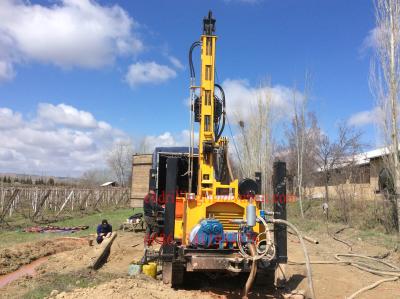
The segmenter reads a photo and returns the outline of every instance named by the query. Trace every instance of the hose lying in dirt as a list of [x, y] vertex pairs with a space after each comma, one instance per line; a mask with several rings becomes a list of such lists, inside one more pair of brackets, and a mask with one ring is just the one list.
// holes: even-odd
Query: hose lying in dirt
[[[387, 276], [391, 276], [391, 277], [379, 280], [369, 285], [358, 290], [348, 297], [345, 297], [349, 299], [354, 299], [359, 295], [364, 292], [372, 289], [376, 287], [385, 282], [394, 281], [398, 280], [400, 277], [400, 268], [394, 265], [376, 258], [371, 257], [363, 255], [355, 254], [335, 254], [334, 256], [337, 261], [311, 261], [311, 264], [339, 264], [350, 265], [355, 267], [363, 271], [378, 275]], [[381, 269], [375, 267], [364, 262], [356, 261], [346, 260], [340, 257], [356, 258], [368, 260], [385, 265], [392, 269], [385, 271]], [[303, 265], [307, 262], [299, 262], [289, 261], [288, 264], [292, 264]]]
[[[253, 259], [250, 273], [245, 285], [243, 292], [243, 297], [241, 298], [248, 298], [248, 293], [252, 286], [254, 282], [255, 277], [257, 272], [257, 261]], [[250, 244], [249, 249], [252, 257], [253, 256], [254, 257], [257, 253], [256, 248], [254, 244]]]
[[343, 240], [336, 237], [336, 234], [340, 233], [340, 232], [349, 227], [345, 227], [336, 231], [334, 234], [330, 233], [328, 225], [328, 221], [326, 221], [326, 226], [327, 234], [333, 238], [335, 240], [344, 244], [349, 247], [349, 251], [352, 252], [352, 245], [346, 241]]
[[[272, 237], [268, 228], [267, 222], [261, 217], [257, 217], [257, 220], [261, 222], [264, 225], [265, 231], [258, 234], [257, 240], [259, 236], [265, 234], [266, 239], [261, 241], [255, 245], [256, 252], [255, 256], [252, 251], [250, 256], [247, 254], [242, 246], [241, 233], [240, 228], [237, 235], [237, 243], [241, 254], [245, 259], [252, 260], [254, 265], [258, 259], [260, 259], [264, 257], [270, 260], [272, 260], [275, 255], [275, 247], [272, 241]], [[307, 279], [311, 297], [313, 299], [317, 298], [315, 296], [312, 278], [312, 273], [307, 250], [302, 236], [298, 229], [291, 223], [285, 220], [281, 219], [269, 219], [268, 222], [271, 223], [276, 223], [283, 224], [287, 226], [292, 229], [297, 236], [299, 240], [302, 247], [306, 262], [307, 274]], [[266, 246], [265, 250], [260, 250], [259, 246], [262, 242], [266, 242]], [[250, 281], [252, 273], [251, 271], [248, 281]], [[246, 285], [247, 288], [247, 282]]]
[[270, 220], [272, 223], [276, 223], [283, 224], [291, 228], [296, 234], [299, 240], [302, 247], [305, 259], [305, 263], [307, 271], [307, 278], [310, 295], [312, 299], [316, 299], [313, 284], [312, 276], [311, 265], [307, 249], [302, 236], [299, 230], [291, 223], [285, 220], [281, 219], [272, 219]]
[[[303, 237], [302, 235], [303, 239], [311, 243], [315, 244], [319, 244], [319, 241], [316, 239], [314, 239], [310, 237], [303, 235]], [[288, 233], [292, 235], [296, 235], [295, 233], [289, 230], [287, 230]]]
[[[275, 248], [271, 234], [271, 230], [269, 230], [267, 222], [261, 217], [256, 217], [264, 226], [264, 232], [259, 233], [256, 239], [255, 244], [249, 244], [250, 255], [246, 253], [245, 249], [243, 248], [241, 236], [242, 234], [242, 227], [239, 228], [237, 235], [237, 242], [240, 254], [247, 260], [251, 260], [252, 262], [251, 270], [243, 292], [243, 298], [247, 298], [248, 293], [251, 288], [255, 278], [257, 271], [257, 261], [262, 258], [269, 260], [273, 259], [275, 255]], [[265, 242], [265, 249], [260, 249], [260, 245]], [[265, 240], [261, 240], [259, 236], [265, 235]]]
[[374, 274], [388, 276], [392, 276], [391, 278], [383, 279], [376, 282], [372, 284], [360, 289], [347, 298], [351, 299], [368, 290], [372, 289], [385, 282], [398, 280], [400, 277], [400, 268], [389, 263], [378, 259], [362, 255], [354, 254], [335, 254], [335, 258], [339, 261], [345, 261], [339, 257], [360, 258], [377, 262], [386, 265], [393, 270], [385, 271], [373, 267], [364, 263], [350, 261], [350, 265], [351, 265], [361, 270]]
[[[352, 299], [364, 292], [372, 289], [376, 287], [385, 282], [394, 281], [398, 280], [400, 277], [400, 268], [381, 260], [390, 255], [390, 250], [389, 252], [380, 256], [369, 256], [353, 254], [335, 254], [335, 258], [341, 263], [351, 265], [361, 270], [375, 274], [380, 275], [388, 275], [393, 277], [380, 280], [372, 284], [360, 289], [347, 298]], [[386, 265], [395, 270], [387, 272], [376, 269], [364, 263], [360, 262], [349, 262], [339, 258], [339, 256], [356, 257], [375, 261]], [[345, 227], [336, 231], [334, 234], [330, 234], [328, 226], [328, 221], [326, 221], [326, 227], [328, 235], [332, 237], [333, 239], [342, 243], [346, 245], [350, 248], [350, 253], [352, 250], [352, 245], [349, 243], [336, 237], [336, 235], [345, 229], [350, 227]]]

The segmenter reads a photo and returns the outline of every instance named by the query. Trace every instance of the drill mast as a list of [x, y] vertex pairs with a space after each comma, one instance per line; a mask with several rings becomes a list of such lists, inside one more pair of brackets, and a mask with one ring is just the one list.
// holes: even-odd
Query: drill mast
[[210, 12], [207, 19], [206, 17], [203, 21], [203, 34], [201, 37], [201, 85], [200, 89], [201, 109], [201, 114], [199, 138], [199, 154], [200, 160], [198, 182], [198, 194], [202, 194], [202, 192], [212, 192], [212, 185], [214, 180], [213, 157], [213, 148], [215, 135], [214, 132], [214, 93], [215, 71], [215, 57], [216, 35], [214, 34], [215, 30], [215, 20]]
[[[228, 174], [227, 159], [227, 146], [228, 142], [226, 138], [221, 136], [224, 124], [220, 129], [218, 121], [225, 118], [224, 103], [225, 100], [222, 88], [215, 83], [215, 67], [216, 45], [215, 25], [216, 21], [213, 17], [211, 11], [203, 21], [203, 33], [201, 36], [201, 66], [200, 97], [198, 106], [200, 127], [199, 132], [199, 159], [197, 196], [204, 199], [216, 199], [217, 197], [232, 198], [237, 198], [238, 184], [237, 180], [233, 180]], [[219, 99], [215, 94], [215, 86], [221, 91], [223, 99]]]

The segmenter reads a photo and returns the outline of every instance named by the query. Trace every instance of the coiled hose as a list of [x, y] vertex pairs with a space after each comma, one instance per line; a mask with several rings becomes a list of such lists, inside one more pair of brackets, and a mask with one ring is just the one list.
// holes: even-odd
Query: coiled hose
[[[271, 234], [266, 221], [262, 218], [261, 217], [257, 217], [257, 221], [258, 219], [264, 226], [264, 232], [259, 233], [256, 239], [257, 240], [259, 240], [261, 235], [265, 234], [266, 238], [265, 240], [260, 240], [260, 241], [256, 243], [256, 254], [254, 255], [250, 255], [246, 253], [243, 247], [241, 237], [242, 232], [240, 227], [237, 234], [237, 242], [240, 254], [246, 259], [254, 261], [256, 261], [260, 259], [265, 257], [267, 260], [271, 260], [274, 258], [275, 254], [275, 248]], [[260, 245], [265, 242], [266, 244], [264, 251], [260, 249]]]
[[[337, 264], [350, 265], [355, 267], [363, 271], [378, 275], [387, 276], [391, 276], [391, 277], [379, 280], [373, 283], [358, 290], [346, 298], [349, 299], [353, 299], [362, 293], [363, 293], [376, 287], [385, 282], [394, 281], [400, 279], [400, 268], [394, 265], [376, 258], [363, 255], [355, 254], [335, 254], [334, 256], [337, 261], [311, 261], [310, 264]], [[381, 269], [376, 268], [363, 262], [356, 261], [346, 260], [340, 257], [359, 258], [369, 260], [385, 265], [392, 269], [385, 271]], [[290, 261], [287, 263], [294, 265], [304, 265], [306, 262], [298, 262]]]
[[[352, 294], [348, 299], [352, 299], [364, 292], [368, 290], [372, 289], [385, 282], [398, 280], [400, 277], [400, 268], [387, 262], [380, 260], [376, 258], [370, 257], [364, 255], [352, 254], [335, 254], [335, 258], [342, 263], [346, 263], [359, 269], [373, 274], [385, 276], [391, 276], [390, 278], [382, 279], [374, 283], [360, 289]], [[392, 269], [384, 271], [378, 268], [373, 267], [363, 262], [352, 261], [344, 260], [340, 257], [359, 258], [364, 259], [372, 261], [383, 264]]]

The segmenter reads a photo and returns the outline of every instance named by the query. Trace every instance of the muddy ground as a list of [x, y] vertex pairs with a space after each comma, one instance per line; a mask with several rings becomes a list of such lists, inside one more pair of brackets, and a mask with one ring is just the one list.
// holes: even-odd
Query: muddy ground
[[[126, 276], [129, 263], [139, 260], [143, 253], [143, 233], [118, 232], [118, 236], [113, 245], [107, 262], [97, 271], [88, 269], [93, 249], [85, 242], [79, 242], [67, 239], [52, 241], [42, 241], [26, 244], [18, 245], [1, 252], [1, 268], [3, 272], [11, 271], [32, 259], [52, 254], [37, 270], [37, 274], [33, 277], [25, 277], [17, 280], [0, 289], [0, 298], [41, 298], [45, 297], [58, 298], [166, 298], [239, 298], [246, 277], [209, 277], [201, 275], [194, 275], [188, 276], [188, 282], [184, 289], [175, 290], [163, 285], [161, 281], [143, 276], [133, 278]], [[350, 266], [336, 265], [312, 265], [316, 295], [317, 298], [345, 298], [360, 288], [381, 279], [381, 277], [364, 272]], [[251, 293], [249, 298], [283, 298], [283, 294], [287, 294], [294, 290], [307, 290], [305, 267], [301, 265], [287, 265], [287, 272], [288, 283], [286, 289], [277, 291], [273, 286], [271, 278], [259, 277]], [[318, 245], [307, 243], [311, 260], [318, 261], [325, 260], [334, 261], [334, 253], [348, 253], [348, 246], [333, 240], [327, 234], [311, 235], [320, 240]], [[400, 298], [400, 281], [383, 284], [358, 298]], [[388, 251], [379, 245], [371, 245], [362, 240], [357, 240], [353, 245], [353, 252], [370, 255], [379, 255]], [[295, 236], [289, 235], [288, 245], [290, 261], [304, 261], [303, 254]], [[400, 257], [398, 253], [392, 253], [386, 260], [399, 265]], [[345, 239], [352, 232], [342, 232], [341, 237]], [[9, 252], [19, 252], [20, 260], [17, 255]], [[63, 248], [68, 251], [60, 252]]]
[[84, 238], [80, 239], [76, 238], [70, 238], [66, 237], [53, 240], [43, 240], [32, 243], [21, 244], [10, 248], [4, 248], [0, 250], [0, 275], [6, 274], [16, 270], [22, 266], [28, 264], [37, 259], [43, 257], [52, 255], [56, 253], [61, 252], [67, 251], [75, 249], [77, 245], [87, 244], [88, 242]]

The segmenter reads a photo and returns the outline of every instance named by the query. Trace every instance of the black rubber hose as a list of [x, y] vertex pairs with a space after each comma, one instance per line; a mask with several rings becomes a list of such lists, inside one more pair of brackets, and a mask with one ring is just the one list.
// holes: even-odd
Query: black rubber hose
[[215, 84], [215, 87], [217, 87], [221, 93], [222, 99], [222, 123], [221, 128], [220, 128], [218, 133], [216, 134], [215, 141], [218, 141], [222, 134], [225, 126], [225, 110], [226, 106], [225, 95], [223, 88], [218, 84]]
[[195, 47], [199, 46], [201, 44], [200, 41], [195, 41], [191, 46], [189, 52], [189, 60], [190, 74], [191, 78], [195, 78], [195, 70], [193, 64], [192, 53]]

